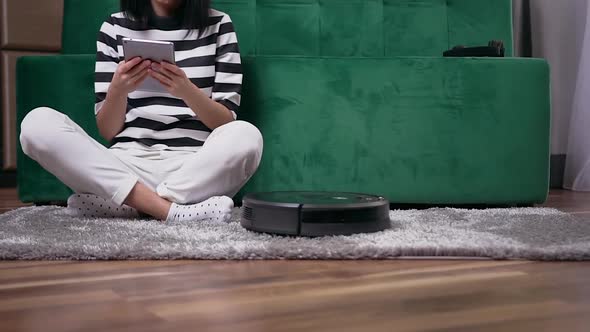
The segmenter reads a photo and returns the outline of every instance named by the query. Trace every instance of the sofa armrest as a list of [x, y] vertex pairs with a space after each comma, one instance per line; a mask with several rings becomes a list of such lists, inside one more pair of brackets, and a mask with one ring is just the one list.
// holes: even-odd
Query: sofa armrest
[[[35, 108], [43, 106], [53, 108], [67, 115], [84, 128], [94, 138], [105, 144], [104, 140], [100, 139], [96, 125], [94, 111], [94, 75], [95, 55], [59, 55], [57, 56], [30, 56], [19, 58], [17, 65], [17, 135], [20, 136], [20, 124], [27, 113]], [[17, 140], [19, 197], [24, 202], [43, 202], [62, 201], [72, 192], [51, 174], [42, 169], [42, 167], [23, 153], [19, 140]]]

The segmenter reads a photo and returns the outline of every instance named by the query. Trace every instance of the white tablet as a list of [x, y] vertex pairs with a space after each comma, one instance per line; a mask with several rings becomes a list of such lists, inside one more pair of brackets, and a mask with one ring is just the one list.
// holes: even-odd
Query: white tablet
[[[122, 39], [125, 62], [137, 57], [140, 57], [145, 60], [149, 60], [160, 63], [164, 61], [175, 64], [174, 45], [172, 42], [167, 42], [147, 40], [126, 38]], [[157, 80], [151, 77], [148, 77], [137, 90], [153, 92], [168, 92], [163, 85]]]

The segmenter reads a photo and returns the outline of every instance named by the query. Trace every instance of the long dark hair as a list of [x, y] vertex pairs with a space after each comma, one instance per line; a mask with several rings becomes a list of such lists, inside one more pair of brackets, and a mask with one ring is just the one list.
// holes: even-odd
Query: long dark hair
[[[201, 33], [203, 29], [207, 27], [209, 20], [210, 0], [183, 0], [182, 3], [176, 11], [175, 17], [179, 20], [181, 28], [190, 30], [197, 29]], [[147, 27], [150, 16], [153, 10], [152, 5], [150, 0], [121, 0], [121, 9], [125, 14], [128, 17]]]

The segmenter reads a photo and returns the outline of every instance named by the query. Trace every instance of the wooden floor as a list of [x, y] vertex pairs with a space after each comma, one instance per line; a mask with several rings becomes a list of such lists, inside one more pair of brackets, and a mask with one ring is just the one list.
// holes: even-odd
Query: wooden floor
[[[539, 263], [520, 261], [457, 260], [453, 261], [419, 260], [394, 261], [300, 261], [222, 262], [198, 261], [133, 262], [0, 262], [0, 331], [287, 331], [494, 331], [590, 331], [590, 263]], [[554, 191], [547, 205], [571, 212], [590, 220], [590, 194], [578, 194], [562, 191]], [[14, 190], [0, 190], [0, 212], [19, 206]]]

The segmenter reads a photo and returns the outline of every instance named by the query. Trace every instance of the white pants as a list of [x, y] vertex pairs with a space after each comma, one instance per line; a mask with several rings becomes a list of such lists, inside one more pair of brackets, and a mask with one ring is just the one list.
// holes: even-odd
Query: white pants
[[121, 206], [138, 181], [144, 184], [165, 199], [180, 204], [199, 203], [213, 196], [226, 196], [233, 197], [245, 184], [257, 169], [261, 159], [263, 144], [262, 137], [258, 129], [247, 122], [235, 121], [220, 127], [212, 132], [203, 146], [197, 152], [109, 149], [93, 139], [78, 125], [67, 116], [50, 108], [37, 108], [29, 113], [22, 122], [20, 140], [24, 152], [77, 193], [96, 194]]

